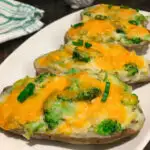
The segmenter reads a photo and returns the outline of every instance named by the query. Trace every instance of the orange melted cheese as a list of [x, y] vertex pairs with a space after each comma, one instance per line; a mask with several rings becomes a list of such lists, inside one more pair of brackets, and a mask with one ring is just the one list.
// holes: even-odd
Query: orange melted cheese
[[101, 5], [97, 5], [93, 7], [92, 7], [88, 10], [90, 13], [99, 14], [104, 14], [108, 13], [108, 5], [102, 4]]
[[61, 60], [62, 58], [67, 57], [71, 54], [64, 52], [66, 51], [55, 50], [57, 51], [52, 52], [47, 55], [45, 55], [41, 57], [36, 60], [36, 63], [39, 63], [37, 64], [43, 67], [44, 66], [48, 66], [49, 64], [57, 62]]
[[133, 16], [137, 14], [137, 11], [133, 9], [124, 9], [119, 7], [121, 6], [112, 6], [109, 10], [108, 6], [110, 5], [103, 4], [99, 4], [101, 5], [97, 5], [93, 7], [91, 7], [88, 11], [88, 12], [93, 14], [95, 15], [99, 15], [99, 14], [107, 16], [108, 16], [112, 17], [109, 19], [116, 20], [118, 19], [123, 20], [128, 20], [128, 19], [133, 17]]
[[[123, 47], [117, 44], [101, 44], [94, 42], [90, 42], [92, 45], [92, 47], [87, 49], [83, 46], [78, 47], [78, 50], [81, 51], [88, 53], [88, 55], [94, 58], [92, 64], [93, 62], [96, 66], [97, 67], [104, 70], [111, 71], [115, 69], [119, 69], [119, 70], [123, 69], [124, 65], [128, 63], [134, 63], [139, 67], [137, 68], [142, 68], [145, 66], [145, 62], [143, 57], [141, 56], [137, 56], [135, 52], [134, 51], [130, 52]], [[56, 58], [60, 60], [70, 60], [68, 59], [72, 58], [72, 53], [75, 47], [72, 45], [65, 45], [63, 52], [64, 56], [60, 58], [60, 56], [62, 52], [59, 53], [59, 52], [56, 53], [54, 52], [44, 56], [38, 59], [38, 62], [41, 67], [48, 67], [50, 64], [51, 66], [56, 63], [55, 62]], [[63, 63], [64, 70], [65, 69], [69, 69], [75, 67], [81, 67], [79, 66], [84, 64], [81, 63], [81, 65], [80, 62], [75, 62], [71, 59], [73, 61], [68, 61], [65, 63]], [[90, 67], [90, 63], [86, 63], [89, 67]], [[96, 51], [101, 53], [95, 53]], [[85, 65], [82, 67], [86, 67]]]
[[7, 98], [5, 102], [6, 103], [0, 104], [0, 127], [7, 130], [12, 129], [19, 128], [19, 125], [23, 125], [26, 123], [39, 120], [43, 112], [43, 104], [50, 94], [55, 90], [61, 91], [62, 90], [68, 85], [67, 80], [63, 77], [59, 77], [52, 81], [52, 82], [50, 81], [46, 84], [44, 88], [41, 88], [40, 92], [36, 93], [32, 96], [28, 98], [25, 102], [21, 103], [17, 100], [17, 98], [20, 93], [22, 89], [17, 89], [12, 91], [12, 92]]
[[134, 51], [130, 52], [123, 47], [119, 45], [115, 44], [110, 44], [108, 47], [104, 44], [93, 43], [92, 49], [99, 50], [102, 54], [104, 56], [96, 59], [96, 64], [101, 68], [105, 70], [122, 69], [123, 69], [123, 66], [128, 63], [135, 63], [140, 68], [144, 67], [145, 63], [143, 57], [139, 56], [138, 57]]
[[[102, 95], [94, 99], [93, 99], [91, 103], [89, 103], [85, 101], [79, 101], [75, 103], [76, 113], [72, 116], [65, 119], [66, 121], [59, 125], [57, 129], [57, 132], [60, 133], [66, 133], [71, 134], [71, 133], [76, 131], [80, 132], [80, 129], [84, 129], [87, 130], [90, 125], [98, 124], [98, 123], [104, 119], [108, 119], [107, 118], [116, 120], [120, 122], [121, 124], [126, 122], [128, 114], [127, 115], [127, 111], [124, 105], [121, 104], [121, 101], [123, 97], [123, 93], [124, 93], [123, 89], [111, 83], [109, 95], [106, 102], [105, 103], [101, 102]], [[90, 77], [86, 74], [81, 74], [80, 76], [80, 80], [82, 81], [81, 85], [87, 88], [92, 87], [97, 87], [101, 89], [103, 94], [104, 91], [105, 85], [105, 83], [103, 82], [101, 82], [91, 77]]]
[[[102, 69], [109, 71], [116, 69], [123, 69], [123, 66], [128, 63], [133, 63], [137, 64], [138, 67], [141, 68], [145, 66], [144, 58], [141, 56], [136, 55], [136, 54], [133, 50], [132, 52], [127, 50], [122, 46], [117, 44], [102, 44], [90, 41], [90, 42], [92, 45], [92, 47], [87, 49], [83, 46], [78, 48], [79, 49], [87, 52], [91, 55], [92, 55], [92, 51], [96, 51], [100, 52], [100, 55], [97, 55], [94, 61], [95, 64]], [[67, 51], [72, 51], [73, 47], [72, 45], [72, 48], [69, 44], [69, 46], [66, 46], [65, 49]]]
[[[131, 17], [133, 16], [137, 13], [136, 10], [132, 9], [120, 9], [119, 13], [116, 14], [116, 19], [117, 17], [121, 19], [125, 19], [128, 20], [129, 18], [133, 18]], [[114, 17], [115, 17], [115, 16], [114, 15]]]
[[126, 32], [127, 30], [127, 35], [129, 38], [136, 37], [141, 37], [141, 38], [147, 35], [149, 35], [149, 32], [146, 28], [139, 26], [134, 25], [127, 23], [126, 28], [127, 26]]
[[110, 34], [110, 36], [115, 29], [111, 24], [109, 21], [97, 20], [90, 20], [86, 22], [86, 24], [85, 22], [83, 26], [76, 28], [71, 28], [68, 32], [68, 36], [72, 39], [76, 39], [76, 37], [79, 38], [76, 36], [82, 36], [80, 35], [84, 34], [89, 37], [95, 37], [93, 36], [108, 34], [106, 35]]

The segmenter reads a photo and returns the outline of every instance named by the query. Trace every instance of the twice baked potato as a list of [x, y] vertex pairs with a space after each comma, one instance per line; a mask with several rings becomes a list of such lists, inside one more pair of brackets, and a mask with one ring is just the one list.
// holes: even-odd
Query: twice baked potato
[[139, 12], [139, 9], [134, 9], [127, 6], [122, 5], [120, 6], [108, 4], [98, 4], [84, 9], [81, 13], [81, 17], [83, 22], [87, 22], [85, 21], [95, 18], [95, 19], [99, 19], [103, 20], [105, 19], [109, 20], [114, 24], [119, 21], [121, 23], [125, 21], [131, 23], [129, 24], [134, 24], [140, 26], [146, 26], [148, 22], [148, 16], [145, 16]]
[[76, 144], [98, 144], [111, 143], [125, 137], [129, 137], [138, 133], [142, 127], [144, 122], [144, 116], [139, 105], [138, 96], [132, 93], [131, 87], [123, 83], [113, 75], [102, 72], [95, 73], [91, 72], [80, 72], [74, 74], [58, 76], [53, 75], [48, 73], [42, 74], [35, 78], [27, 77], [18, 81], [12, 86], [4, 90], [4, 91], [0, 96], [0, 128], [7, 131], [22, 135], [28, 139], [33, 138], [54, 140], [59, 141]]
[[72, 26], [67, 32], [65, 36], [65, 41], [81, 39], [86, 40], [91, 40], [97, 42], [107, 42], [105, 43], [113, 42], [118, 43], [124, 46], [129, 48], [133, 48], [136, 50], [141, 50], [145, 48], [148, 44], [150, 40], [150, 34], [149, 30], [142, 26], [138, 26], [134, 24], [130, 24], [129, 22], [123, 21], [120, 22], [120, 21], [115, 22], [115, 24], [108, 20], [91, 19], [85, 22], [81, 22], [73, 25]]
[[106, 44], [102, 43], [98, 43], [90, 41], [77, 40], [75, 41], [71, 41], [62, 47], [58, 50], [51, 52], [41, 56], [35, 60], [34, 64], [37, 74], [41, 73], [42, 72], [49, 72], [58, 74], [61, 73], [68, 72], [68, 70], [89, 70], [93, 71], [98, 70], [104, 70], [111, 73], [116, 74], [117, 74], [119, 78], [123, 81], [127, 83], [133, 83], [140, 82], [149, 81], [150, 77], [150, 73], [149, 64], [148, 60], [144, 59], [144, 57], [136, 55], [137, 54], [133, 51], [128, 51], [127, 49], [120, 45], [112, 43]]

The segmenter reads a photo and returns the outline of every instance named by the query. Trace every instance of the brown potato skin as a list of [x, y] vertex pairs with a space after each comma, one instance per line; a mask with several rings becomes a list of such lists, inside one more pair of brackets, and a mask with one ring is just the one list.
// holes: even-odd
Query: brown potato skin
[[[44, 134], [40, 133], [36, 133], [30, 138], [37, 139], [42, 139], [54, 141], [58, 141], [71, 144], [85, 144], [83, 145], [90, 144], [105, 144], [114, 143], [115, 141], [119, 141], [124, 138], [125, 138], [129, 137], [128, 138], [137, 134], [138, 134], [139, 131], [136, 131], [132, 129], [127, 129], [119, 133], [113, 134], [115, 135], [107, 136], [91, 137], [75, 137], [74, 135], [74, 137], [62, 135], [48, 134], [42, 133]], [[14, 131], [9, 131], [11, 132], [19, 135], [23, 135], [24, 132], [21, 130], [12, 130]]]

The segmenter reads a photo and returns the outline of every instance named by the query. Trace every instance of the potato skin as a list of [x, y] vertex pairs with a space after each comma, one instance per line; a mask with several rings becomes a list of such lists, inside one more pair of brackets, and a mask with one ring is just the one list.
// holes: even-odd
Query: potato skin
[[[132, 129], [127, 129], [122, 132], [118, 133], [117, 133], [111, 136], [101, 136], [97, 137], [99, 136], [91, 137], [75, 137], [60, 135], [51, 134], [39, 133], [34, 134], [31, 138], [34, 139], [42, 139], [54, 141], [58, 141], [71, 144], [85, 144], [83, 145], [92, 144], [106, 144], [113, 143], [117, 141], [119, 141], [124, 138], [128, 138], [133, 136], [137, 134], [138, 134], [139, 131], [136, 131]], [[11, 131], [10, 132], [20, 135], [23, 135], [23, 130], [13, 130]]]

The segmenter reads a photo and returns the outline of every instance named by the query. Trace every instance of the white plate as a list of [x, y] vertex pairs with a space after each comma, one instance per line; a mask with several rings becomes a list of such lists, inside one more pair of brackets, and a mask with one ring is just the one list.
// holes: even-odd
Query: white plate
[[[64, 42], [64, 35], [67, 30], [70, 26], [72, 24], [79, 22], [80, 18], [79, 12], [74, 13], [63, 18], [49, 25], [33, 36], [29, 39], [11, 54], [0, 66], [0, 91], [5, 87], [12, 84], [14, 81], [27, 75], [34, 76], [35, 72], [33, 67], [33, 63], [34, 59], [43, 54], [56, 49]], [[116, 144], [115, 147], [111, 145], [107, 146], [97, 145], [90, 145], [86, 146], [82, 145], [74, 145], [48, 141], [34, 140], [30, 142], [23, 139], [17, 136], [11, 135], [4, 133], [0, 132], [0, 149], [5, 150], [60, 150], [64, 149], [87, 150], [102, 150], [106, 149], [117, 150], [142, 150], [147, 143], [150, 139], [150, 115], [149, 117], [150, 111], [150, 83], [144, 86], [135, 90], [136, 94], [140, 97], [140, 103], [144, 112], [146, 119], [144, 126], [140, 133], [133, 139], [129, 141], [122, 144]], [[148, 54], [147, 52], [146, 57], [150, 59], [150, 48]], [[149, 12], [142, 12], [147, 15]]]

